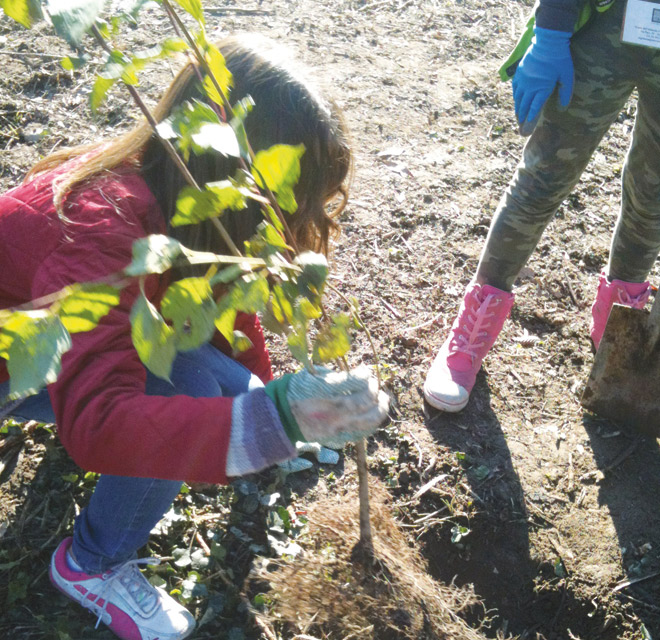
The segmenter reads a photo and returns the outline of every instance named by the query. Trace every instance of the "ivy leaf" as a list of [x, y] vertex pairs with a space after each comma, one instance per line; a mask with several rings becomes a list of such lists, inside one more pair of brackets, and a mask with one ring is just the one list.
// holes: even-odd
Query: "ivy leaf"
[[210, 283], [204, 278], [187, 278], [178, 281], [169, 286], [161, 302], [161, 313], [165, 319], [171, 320], [178, 339], [177, 346], [178, 350], [190, 350], [199, 347], [210, 339], [214, 330], [214, 322], [216, 311], [216, 304], [213, 298]]
[[61, 356], [72, 347], [71, 337], [58, 317], [46, 311], [34, 311], [32, 312], [14, 312], [3, 325], [0, 343], [0, 349], [8, 359], [7, 367], [10, 378], [10, 397], [15, 398], [36, 393], [45, 385], [55, 382], [61, 369]]
[[202, 7], [201, 0], [176, 0], [177, 4], [194, 18], [199, 24], [203, 26], [205, 21]]
[[93, 284], [82, 284], [70, 286], [68, 295], [64, 299], [52, 304], [51, 311], [58, 315], [67, 331], [72, 334], [92, 330], [111, 309], [119, 303], [120, 295], [118, 289], [109, 285]]
[[0, 4], [5, 14], [28, 29], [32, 27], [34, 23], [43, 17], [40, 5], [39, 0], [2, 0]]
[[302, 253], [296, 257], [294, 263], [301, 267], [302, 271], [298, 274], [296, 279], [299, 293], [311, 301], [317, 300], [322, 294], [329, 271], [326, 257], [321, 254], [308, 251]]
[[173, 329], [167, 325], [153, 304], [152, 305], [142, 292], [134, 303], [130, 313], [131, 333], [133, 344], [143, 364], [153, 373], [163, 379], [169, 380], [173, 361], [176, 355], [175, 333]]
[[252, 166], [252, 173], [258, 185], [262, 188], [268, 187], [276, 196], [278, 204], [284, 210], [293, 214], [297, 209], [297, 204], [294, 197], [293, 188], [297, 183], [300, 176], [300, 159], [305, 152], [305, 146], [301, 144], [295, 146], [278, 144], [257, 153]]
[[339, 314], [333, 318], [332, 324], [325, 327], [321, 330], [314, 341], [313, 348], [313, 362], [318, 363], [330, 362], [342, 357], [349, 351], [351, 343], [351, 337], [348, 329], [351, 324], [351, 318], [344, 314]]
[[51, 19], [56, 33], [74, 47], [79, 46], [85, 33], [93, 26], [104, 5], [104, 0], [47, 0], [46, 5], [47, 12]]

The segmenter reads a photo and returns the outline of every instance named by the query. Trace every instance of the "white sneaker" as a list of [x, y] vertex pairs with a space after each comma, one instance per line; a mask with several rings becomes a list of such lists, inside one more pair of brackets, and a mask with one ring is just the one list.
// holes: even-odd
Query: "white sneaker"
[[92, 575], [70, 569], [66, 557], [73, 539], [65, 538], [52, 555], [49, 573], [51, 581], [58, 590], [98, 616], [97, 625], [102, 621], [122, 640], [183, 640], [195, 629], [195, 618], [164, 591], [151, 585], [139, 570], [138, 564], [151, 564], [159, 562], [149, 558], [129, 561], [102, 574]]

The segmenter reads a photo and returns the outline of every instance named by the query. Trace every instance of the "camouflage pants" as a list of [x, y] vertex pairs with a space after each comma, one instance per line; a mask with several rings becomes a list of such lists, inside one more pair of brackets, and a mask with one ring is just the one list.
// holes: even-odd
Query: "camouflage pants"
[[539, 123], [525, 146], [522, 159], [495, 213], [477, 271], [477, 280], [510, 291], [517, 274], [529, 258], [558, 207], [575, 186], [601, 139], [618, 116], [634, 89], [638, 90], [637, 113], [631, 143], [623, 169], [621, 209], [612, 240], [608, 273], [610, 277], [638, 283], [645, 279], [660, 251], [660, 50], [624, 44], [619, 40], [625, 2], [618, 0], [614, 6], [573, 37], [572, 50], [575, 73], [574, 93], [568, 109], [560, 112], [556, 93], [546, 103]]

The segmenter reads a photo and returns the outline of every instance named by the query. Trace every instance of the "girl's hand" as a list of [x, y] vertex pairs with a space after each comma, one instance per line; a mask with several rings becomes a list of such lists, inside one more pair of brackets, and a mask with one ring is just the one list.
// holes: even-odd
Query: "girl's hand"
[[295, 374], [288, 374], [266, 385], [266, 392], [276, 405], [286, 432], [291, 441], [316, 442], [326, 446], [339, 447], [350, 441], [356, 441], [369, 435], [378, 428], [386, 418], [389, 405], [389, 397], [377, 388], [377, 382], [365, 365], [348, 372], [337, 372], [317, 367], [315, 376], [305, 370]]

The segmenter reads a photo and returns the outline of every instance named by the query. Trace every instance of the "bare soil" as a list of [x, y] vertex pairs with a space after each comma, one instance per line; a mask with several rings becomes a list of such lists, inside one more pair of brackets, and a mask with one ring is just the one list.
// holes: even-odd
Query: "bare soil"
[[[548, 640], [637, 640], [660, 636], [660, 504], [660, 450], [656, 441], [584, 412], [578, 401], [593, 360], [588, 333], [589, 310], [618, 210], [621, 169], [634, 119], [635, 101], [631, 101], [600, 145], [576, 190], [561, 207], [516, 285], [516, 305], [499, 340], [484, 364], [468, 408], [455, 415], [438, 413], [424, 405], [421, 389], [426, 372], [457, 311], [463, 289], [473, 275], [493, 211], [516, 166], [524, 141], [517, 135], [509, 86], [500, 82], [496, 74], [531, 6], [518, 0], [336, 0], [332, 2], [289, 0], [234, 6], [219, 0], [206, 3], [208, 22], [222, 34], [248, 30], [264, 32], [290, 46], [317, 74], [343, 107], [354, 138], [355, 166], [351, 202], [341, 218], [343, 232], [333, 253], [335, 283], [345, 294], [356, 296], [379, 353], [384, 379], [394, 398], [391, 424], [369, 443], [370, 468], [390, 490], [396, 520], [430, 576], [445, 584], [471, 585], [484, 604], [465, 613], [468, 622], [490, 637]], [[46, 573], [49, 555], [91, 489], [63, 478], [78, 471], [50, 432], [37, 429], [17, 446], [4, 449], [0, 481], [0, 636], [8, 638], [110, 638], [51, 589]], [[29, 33], [2, 17], [0, 21], [0, 188], [15, 185], [34, 161], [55, 147], [80, 143], [123, 130], [136, 117], [124, 95], [116, 91], [100, 115], [92, 117], [87, 106], [91, 69], [67, 74], [57, 64], [66, 49], [43, 24]], [[320, 496], [355, 486], [351, 448], [340, 465], [288, 476], [288, 495], [300, 513]], [[223, 527], [253, 514], [225, 489], [182, 496], [181, 503], [202, 516], [205, 504], [216, 508]], [[259, 637], [238, 600], [196, 634], [195, 638]], [[227, 565], [238, 590], [255, 554], [227, 533]], [[157, 12], [150, 10], [126, 40], [132, 47], [148, 47], [167, 29]], [[152, 100], [171, 73], [165, 63], [140, 89]], [[374, 361], [366, 341], [359, 336], [350, 361]], [[274, 344], [276, 370], [289, 371], [293, 364], [282, 348]], [[157, 536], [151, 550], [169, 556], [174, 541]], [[192, 601], [200, 616], [209, 606], [208, 596]], [[263, 523], [257, 517], [249, 526], [256, 540]], [[194, 522], [208, 532], [212, 517]], [[180, 534], [193, 545], [195, 537], [189, 528]]]

